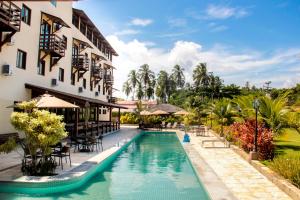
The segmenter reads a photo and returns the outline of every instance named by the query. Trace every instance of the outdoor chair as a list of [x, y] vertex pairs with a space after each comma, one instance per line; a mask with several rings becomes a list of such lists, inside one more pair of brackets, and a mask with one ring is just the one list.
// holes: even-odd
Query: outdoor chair
[[61, 165], [61, 169], [63, 170], [63, 164], [62, 160], [64, 157], [67, 164], [67, 157], [69, 158], [70, 164], [70, 168], [71, 166], [71, 162], [70, 147], [66, 146], [63, 146], [60, 142], [55, 148], [54, 146], [54, 150], [51, 155], [52, 156], [55, 158], [59, 158], [59, 165]]
[[166, 127], [168, 128], [172, 128], [172, 124], [169, 122]]
[[100, 135], [96, 136], [97, 144], [99, 148], [99, 150], [103, 151], [103, 142], [102, 144], [103, 138], [102, 134], [98, 134]]
[[[27, 166], [32, 160], [33, 159], [31, 154], [30, 153], [29, 149], [24, 141], [25, 140], [20, 140], [19, 143], [21, 147], [22, 148], [24, 153], [22, 161], [22, 166], [21, 171], [24, 172], [25, 172], [25, 169]], [[38, 150], [35, 156], [37, 157], [35, 158], [41, 158], [41, 154]]]
[[164, 128], [166, 127], [166, 122], [164, 120], [161, 124], [161, 127]]
[[172, 127], [174, 129], [176, 129], [178, 124], [179, 123], [175, 122], [174, 123]]
[[196, 136], [205, 136], [205, 127], [201, 126], [197, 128], [196, 129], [196, 133], [195, 131]]
[[78, 140], [76, 137], [72, 136], [70, 138], [70, 147], [72, 148], [74, 145], [74, 152], [75, 154], [76, 148], [78, 152], [80, 150], [80, 146], [81, 142], [79, 141]]
[[94, 136], [88, 136], [87, 139], [87, 141], [90, 151], [94, 151], [94, 149], [98, 150], [98, 142], [96, 137]]

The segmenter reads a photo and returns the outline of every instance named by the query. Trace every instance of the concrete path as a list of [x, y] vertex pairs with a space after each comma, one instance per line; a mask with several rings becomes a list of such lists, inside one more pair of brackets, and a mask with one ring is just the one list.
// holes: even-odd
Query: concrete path
[[[210, 136], [208, 137], [195, 136], [191, 133], [191, 144], [217, 175], [237, 199], [244, 200], [255, 200], [259, 199], [264, 200], [290, 200], [291, 198], [277, 187], [276, 185], [271, 182], [253, 167], [246, 161], [238, 155], [230, 148], [221, 148], [225, 146], [221, 143], [216, 143], [216, 147], [208, 148], [202, 147], [202, 140], [209, 140], [214, 138], [212, 133], [210, 131]], [[210, 146], [207, 143], [206, 146]]]

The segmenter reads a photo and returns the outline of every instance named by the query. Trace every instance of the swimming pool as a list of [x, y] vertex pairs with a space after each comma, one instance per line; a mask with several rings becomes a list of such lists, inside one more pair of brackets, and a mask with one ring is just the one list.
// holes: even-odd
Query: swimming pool
[[102, 170], [98, 170], [84, 185], [76, 189], [65, 192], [53, 193], [56, 186], [46, 188], [54, 194], [43, 195], [31, 194], [0, 193], [0, 199], [10, 200], [17, 199], [78, 199], [83, 200], [87, 199], [112, 200], [146, 200], [150, 199], [161, 200], [175, 200], [179, 199], [190, 200], [207, 200], [209, 198], [202, 184], [198, 179], [188, 159], [188, 158], [175, 133], [164, 133], [150, 132], [144, 134], [136, 139], [126, 148], [111, 162], [105, 166]]

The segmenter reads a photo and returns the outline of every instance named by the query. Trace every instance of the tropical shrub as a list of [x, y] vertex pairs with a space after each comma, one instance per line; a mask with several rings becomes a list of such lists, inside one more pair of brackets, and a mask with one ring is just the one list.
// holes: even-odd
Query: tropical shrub
[[[31, 101], [29, 102], [22, 102], [17, 105], [19, 109], [25, 112], [13, 112], [11, 115], [11, 122], [16, 130], [24, 132], [25, 136], [23, 144], [28, 151], [32, 159], [30, 165], [25, 168], [25, 173], [28, 173], [30, 175], [50, 175], [54, 172], [56, 165], [53, 159], [52, 161], [50, 155], [52, 152], [51, 146], [55, 145], [61, 140], [67, 136], [67, 132], [65, 130], [65, 125], [62, 121], [63, 117], [50, 112], [45, 110], [40, 110], [36, 109], [36, 101]], [[42, 158], [37, 159], [38, 150]]]
[[275, 157], [271, 163], [270, 161], [269, 167], [285, 178], [289, 180], [296, 186], [299, 188], [300, 188], [300, 154], [298, 153], [290, 153], [288, 154], [287, 154]]
[[122, 114], [120, 118], [121, 125], [122, 124], [138, 124], [140, 120], [139, 116], [137, 114], [133, 113], [124, 113], [126, 114]]
[[[255, 120], [248, 120], [244, 123], [240, 123], [234, 122], [236, 123], [232, 124], [230, 128], [232, 132], [234, 142], [247, 152], [254, 150], [254, 144], [255, 124]], [[274, 152], [273, 135], [271, 130], [265, 127], [263, 123], [258, 123], [258, 136], [257, 140], [258, 148], [258, 155], [260, 160], [268, 160], [273, 158], [274, 156]]]

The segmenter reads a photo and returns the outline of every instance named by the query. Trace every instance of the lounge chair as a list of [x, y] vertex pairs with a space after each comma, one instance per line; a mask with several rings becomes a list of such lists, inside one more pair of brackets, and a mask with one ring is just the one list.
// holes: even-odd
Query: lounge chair
[[172, 128], [172, 124], [169, 122], [166, 127], [168, 128]]
[[171, 127], [174, 129], [176, 129], [178, 124], [176, 123], [178, 122], [174, 122], [173, 126]]
[[206, 130], [205, 132], [205, 127], [201, 126], [195, 129], [197, 130], [195, 132], [196, 136], [205, 136]]

